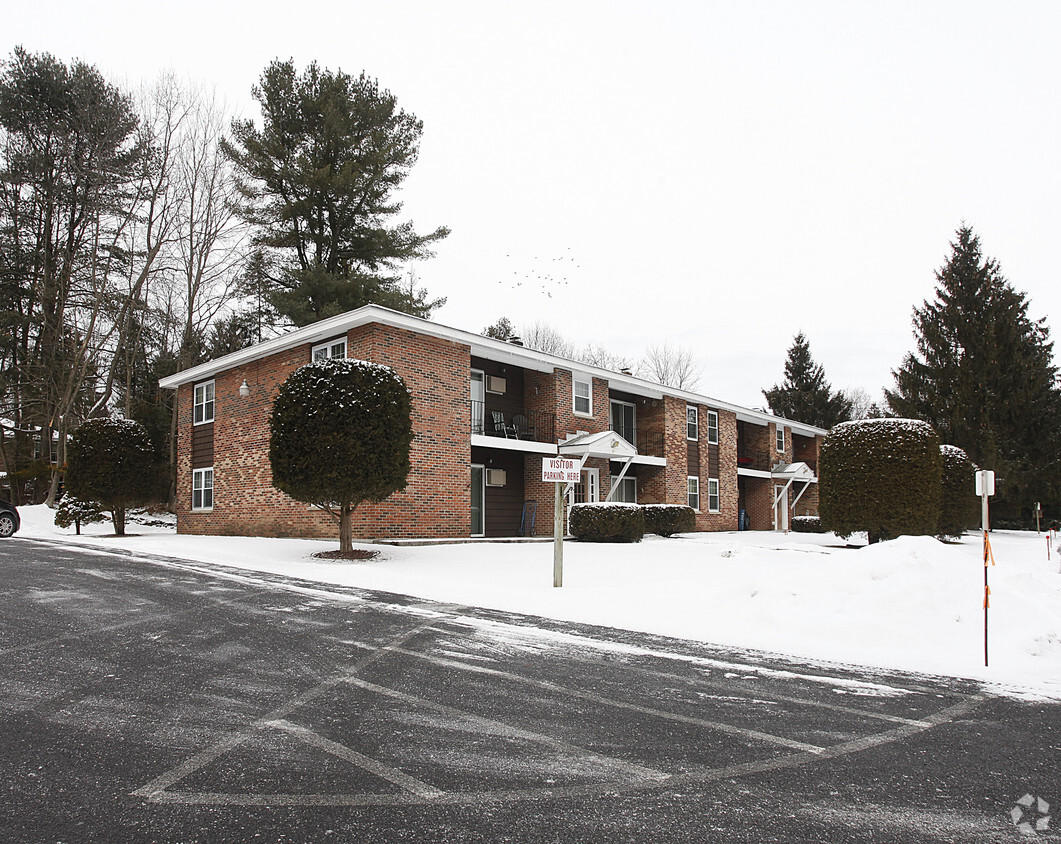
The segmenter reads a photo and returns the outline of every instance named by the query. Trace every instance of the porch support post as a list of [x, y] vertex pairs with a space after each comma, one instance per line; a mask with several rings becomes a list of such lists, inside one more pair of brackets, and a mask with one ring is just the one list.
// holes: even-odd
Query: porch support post
[[803, 487], [800, 491], [796, 496], [792, 503], [793, 510], [804, 493], [808, 490], [811, 483], [810, 481], [805, 482]]
[[775, 530], [781, 530], [788, 531], [789, 527], [787, 524], [782, 527], [777, 527], [778, 517], [778, 505], [782, 497], [788, 494], [790, 488], [793, 482], [794, 478], [790, 478], [780, 493], [773, 499], [773, 506], [775, 526]]
[[615, 492], [625, 477], [632, 463], [632, 457], [626, 460], [620, 474], [614, 483], [610, 483], [610, 487], [609, 492], [605, 500], [607, 502], [611, 501]]

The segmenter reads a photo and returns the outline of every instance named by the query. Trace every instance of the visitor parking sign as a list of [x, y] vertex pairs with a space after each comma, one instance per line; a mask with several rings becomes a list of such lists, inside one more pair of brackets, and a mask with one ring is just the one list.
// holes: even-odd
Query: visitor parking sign
[[580, 482], [580, 462], [573, 459], [545, 457], [542, 461], [542, 482], [571, 483], [576, 484]]

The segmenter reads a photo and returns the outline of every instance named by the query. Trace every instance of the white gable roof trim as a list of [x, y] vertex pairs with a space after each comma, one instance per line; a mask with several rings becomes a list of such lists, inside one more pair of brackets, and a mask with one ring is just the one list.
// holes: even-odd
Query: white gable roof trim
[[184, 384], [208, 380], [217, 374], [301, 345], [313, 344], [345, 334], [354, 328], [376, 323], [438, 338], [470, 347], [472, 355], [546, 373], [559, 369], [582, 373], [608, 381], [613, 388], [648, 398], [660, 399], [669, 395], [685, 401], [735, 413], [738, 420], [760, 425], [781, 422], [795, 433], [808, 436], [823, 435], [828, 431], [817, 427], [776, 417], [766, 412], [744, 407], [693, 392], [671, 388], [631, 375], [615, 372], [437, 323], [376, 305], [367, 306], [320, 321], [161, 379], [158, 384], [165, 389], [175, 389]]

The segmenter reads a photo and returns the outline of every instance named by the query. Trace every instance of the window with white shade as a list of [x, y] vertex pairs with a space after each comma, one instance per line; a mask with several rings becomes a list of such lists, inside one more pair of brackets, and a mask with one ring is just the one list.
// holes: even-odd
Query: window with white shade
[[213, 506], [213, 467], [193, 470], [192, 497], [192, 510], [210, 510]]
[[719, 483], [718, 479], [708, 479], [708, 508], [709, 512], [714, 513], [720, 512], [720, 504]]
[[592, 379], [588, 377], [577, 374], [573, 374], [573, 411], [576, 415], [591, 416], [593, 412], [592, 401]]
[[202, 424], [215, 421], [215, 381], [209, 381], [194, 386], [193, 415], [193, 424]]

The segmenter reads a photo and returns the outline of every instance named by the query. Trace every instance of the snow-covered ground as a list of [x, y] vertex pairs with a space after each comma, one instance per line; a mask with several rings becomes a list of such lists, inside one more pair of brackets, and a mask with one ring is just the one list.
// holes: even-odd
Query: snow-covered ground
[[287, 575], [313, 581], [382, 590], [437, 600], [636, 630], [723, 645], [764, 650], [813, 660], [882, 667], [986, 680], [1003, 691], [1061, 699], [1061, 563], [1056, 548], [1049, 557], [1046, 535], [999, 531], [991, 534], [996, 565], [990, 568], [990, 666], [984, 667], [982, 538], [974, 533], [951, 545], [927, 537], [907, 537], [874, 546], [850, 547], [832, 535], [782, 534], [760, 532], [693, 534], [667, 539], [650, 536], [638, 544], [565, 543], [563, 588], [552, 587], [552, 543], [472, 543], [430, 546], [376, 546], [382, 555], [365, 563], [312, 559], [313, 552], [337, 549], [337, 541], [175, 535], [172, 528], [129, 524], [130, 537], [114, 538], [109, 522], [85, 527], [81, 537], [53, 525], [53, 512], [41, 506], [20, 508], [23, 536], [76, 542], [96, 548], [116, 548]]

